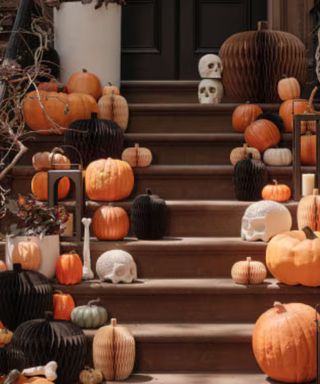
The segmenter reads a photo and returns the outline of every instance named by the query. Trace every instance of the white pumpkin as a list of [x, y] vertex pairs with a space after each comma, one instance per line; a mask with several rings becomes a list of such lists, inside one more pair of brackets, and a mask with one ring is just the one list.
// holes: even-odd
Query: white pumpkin
[[237, 147], [232, 150], [230, 154], [230, 161], [232, 165], [237, 165], [235, 164], [241, 160], [242, 160], [246, 159], [247, 155], [251, 154], [253, 159], [258, 160], [262, 159], [260, 153], [256, 148], [250, 147], [245, 143], [242, 147]]
[[292, 153], [290, 149], [286, 148], [270, 148], [265, 151], [263, 156], [263, 160], [267, 165], [274, 166], [287, 166], [291, 164], [292, 162]]
[[151, 151], [147, 148], [143, 147], [141, 147], [137, 144], [136, 143], [134, 147], [130, 147], [125, 149], [122, 154], [122, 160], [128, 162], [131, 166], [132, 167], [147, 167], [151, 164], [152, 160], [152, 155]]

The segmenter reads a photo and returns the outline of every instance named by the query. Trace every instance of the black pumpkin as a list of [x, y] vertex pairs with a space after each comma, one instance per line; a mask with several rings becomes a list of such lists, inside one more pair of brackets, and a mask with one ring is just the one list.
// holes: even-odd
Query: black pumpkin
[[46, 364], [50, 361], [56, 361], [58, 365], [58, 378], [55, 383], [66, 384], [73, 384], [78, 382], [80, 371], [84, 368], [87, 354], [87, 342], [86, 337], [81, 328], [68, 321], [59, 321], [53, 320], [53, 314], [48, 312], [45, 319], [31, 320], [20, 325], [16, 330], [12, 339], [11, 345], [13, 350], [20, 351], [24, 354], [26, 367], [32, 367]]
[[[65, 135], [65, 144], [74, 146], [78, 149], [82, 156], [84, 166], [87, 166], [91, 162], [103, 158], [111, 157], [115, 159], [120, 159], [123, 150], [124, 136], [123, 130], [114, 122], [110, 120], [106, 120], [98, 119], [96, 113], [92, 113], [91, 119], [85, 120], [78, 120], [71, 124]], [[69, 153], [71, 159], [74, 155], [74, 153]]]
[[0, 348], [0, 375], [4, 374], [8, 374], [11, 370], [16, 369], [20, 370], [21, 371], [26, 367], [26, 363], [24, 355], [21, 351], [14, 348], [10, 345], [7, 346], [2, 348]]
[[140, 195], [135, 198], [131, 210], [131, 220], [132, 230], [138, 239], [152, 240], [161, 239], [165, 235], [167, 220], [167, 209], [166, 202], [157, 195], [153, 195], [150, 189], [147, 189], [145, 194]]
[[53, 290], [48, 278], [38, 272], [29, 270], [22, 270], [20, 264], [15, 264], [13, 271], [0, 272], [0, 319], [7, 328], [13, 331], [22, 323], [29, 320], [43, 317], [45, 312], [53, 309]]
[[263, 188], [268, 182], [268, 174], [266, 166], [260, 160], [256, 160], [252, 159], [252, 155], [250, 153], [247, 158], [238, 162], [234, 168], [234, 184], [235, 194], [237, 199], [243, 201], [257, 201], [261, 199], [261, 192]]

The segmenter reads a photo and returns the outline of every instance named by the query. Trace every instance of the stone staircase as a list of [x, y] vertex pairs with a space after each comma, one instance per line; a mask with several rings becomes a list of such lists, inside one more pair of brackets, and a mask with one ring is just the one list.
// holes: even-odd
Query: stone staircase
[[[135, 169], [136, 185], [130, 200], [114, 204], [130, 210], [132, 198], [149, 187], [167, 200], [169, 211], [169, 222], [166, 239], [162, 241], [138, 241], [132, 237], [116, 242], [102, 242], [92, 239], [91, 250], [93, 265], [102, 252], [112, 249], [119, 248], [129, 251], [135, 259], [138, 266], [139, 281], [132, 285], [113, 285], [97, 281], [68, 287], [56, 286], [73, 295], [79, 306], [93, 298], [100, 297], [108, 312], [130, 328], [137, 341], [136, 375], [127, 383], [218, 384], [260, 384], [268, 381], [260, 372], [251, 350], [251, 335], [253, 324], [261, 313], [272, 306], [274, 301], [292, 302], [299, 301], [314, 305], [319, 301], [318, 289], [284, 286], [269, 278], [265, 284], [258, 286], [245, 286], [235, 285], [230, 278], [230, 270], [233, 263], [248, 256], [263, 261], [266, 244], [244, 242], [239, 238], [241, 218], [249, 203], [235, 201], [232, 182], [233, 168], [229, 164], [229, 150], [243, 142], [242, 136], [234, 133], [231, 128], [231, 114], [235, 105], [226, 103], [218, 106], [201, 106], [196, 103], [197, 82], [131, 82], [123, 84], [123, 92], [130, 102], [130, 124], [126, 134], [126, 146], [137, 142], [150, 148], [154, 155], [154, 163], [149, 169]], [[32, 135], [29, 140], [30, 151], [12, 173], [13, 189], [23, 193], [30, 192], [30, 181], [34, 172], [30, 166], [31, 155], [36, 151], [50, 149], [62, 143], [61, 136], [41, 137]], [[270, 177], [291, 184], [292, 167], [270, 168]], [[62, 250], [81, 249], [79, 244], [62, 242]], [[100, 203], [88, 201], [86, 214], [90, 215]], [[295, 221], [297, 203], [289, 202], [288, 206]], [[265, 111], [276, 111], [278, 105], [263, 105]], [[88, 338], [93, 338], [94, 332], [87, 331]], [[285, 143], [290, 146], [290, 137], [286, 136]], [[4, 243], [0, 253], [4, 254]]]

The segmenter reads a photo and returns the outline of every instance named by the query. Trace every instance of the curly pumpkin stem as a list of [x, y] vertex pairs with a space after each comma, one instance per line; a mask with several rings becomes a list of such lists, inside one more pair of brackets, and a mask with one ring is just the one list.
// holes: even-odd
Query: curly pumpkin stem
[[99, 298], [89, 301], [87, 305], [90, 306], [100, 303], [101, 303], [101, 299]]
[[315, 233], [314, 233], [310, 227], [307, 226], [302, 229], [302, 230], [305, 234], [306, 238], [310, 240], [313, 240], [318, 238]]
[[281, 302], [276, 301], [275, 303], [274, 301], [273, 307], [276, 308], [278, 313], [282, 313], [286, 312], [286, 310], [284, 306]]
[[275, 179], [272, 180], [272, 181], [274, 185], [278, 185], [278, 181]]
[[117, 319], [116, 318], [112, 318], [111, 321], [111, 325], [112, 327], [116, 327], [117, 325]]

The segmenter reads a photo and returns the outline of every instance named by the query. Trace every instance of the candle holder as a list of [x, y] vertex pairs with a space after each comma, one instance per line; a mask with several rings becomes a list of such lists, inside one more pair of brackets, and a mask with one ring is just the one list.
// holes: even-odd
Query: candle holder
[[316, 113], [305, 113], [307, 114], [295, 115], [294, 117], [293, 140], [292, 144], [293, 158], [293, 200], [298, 201], [301, 199], [302, 195], [301, 177], [302, 173], [301, 166], [301, 122], [315, 122], [316, 126], [316, 175], [315, 188], [320, 188], [320, 132], [319, 128], [320, 124], [320, 115]]
[[[58, 147], [53, 149], [52, 154], [53, 154], [52, 159], [54, 159], [54, 153], [65, 153], [63, 149], [65, 147], [69, 147], [73, 149], [78, 155], [80, 160], [79, 164], [75, 163], [70, 165], [70, 169], [50, 169], [48, 172], [48, 202], [49, 206], [53, 206], [58, 204], [58, 183], [61, 178], [66, 177], [73, 181], [75, 193], [74, 225], [74, 236], [67, 239], [70, 240], [81, 242], [82, 236], [82, 219], [84, 211], [84, 194], [83, 171], [82, 160], [81, 155], [75, 147], [63, 145], [64, 146]], [[50, 164], [53, 166], [55, 164]]]

